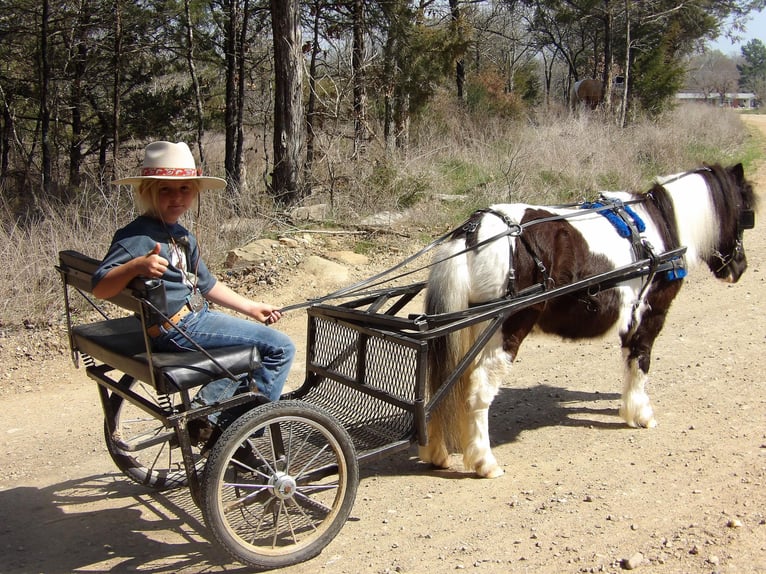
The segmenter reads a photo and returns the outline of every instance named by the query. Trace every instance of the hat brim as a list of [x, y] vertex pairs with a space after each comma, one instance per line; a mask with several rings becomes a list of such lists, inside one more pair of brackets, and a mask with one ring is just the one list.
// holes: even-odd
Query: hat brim
[[112, 181], [111, 184], [116, 185], [128, 185], [137, 186], [146, 180], [194, 180], [200, 182], [200, 189], [222, 189], [226, 187], [226, 180], [217, 177], [199, 176], [188, 177], [166, 176], [135, 176]]

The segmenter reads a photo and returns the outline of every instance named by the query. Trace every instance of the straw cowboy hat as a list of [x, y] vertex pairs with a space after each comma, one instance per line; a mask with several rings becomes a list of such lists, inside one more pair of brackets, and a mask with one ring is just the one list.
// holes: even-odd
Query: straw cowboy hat
[[151, 142], [146, 146], [141, 175], [112, 181], [116, 185], [129, 185], [138, 186], [143, 181], [149, 179], [171, 180], [175, 179], [196, 180], [200, 182], [200, 189], [220, 189], [226, 187], [226, 180], [215, 177], [201, 176], [201, 170], [197, 169], [194, 158], [187, 144], [181, 142], [175, 143], [164, 141]]

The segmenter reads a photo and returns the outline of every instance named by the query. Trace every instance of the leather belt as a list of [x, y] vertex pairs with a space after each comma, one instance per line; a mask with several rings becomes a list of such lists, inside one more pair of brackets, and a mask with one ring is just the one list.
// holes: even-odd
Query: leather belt
[[169, 320], [161, 324], [153, 325], [147, 328], [147, 334], [153, 338], [160, 336], [161, 332], [161, 327], [166, 330], [170, 330], [174, 326], [178, 324], [186, 315], [192, 312], [187, 305], [183, 305], [179, 311], [169, 318]]

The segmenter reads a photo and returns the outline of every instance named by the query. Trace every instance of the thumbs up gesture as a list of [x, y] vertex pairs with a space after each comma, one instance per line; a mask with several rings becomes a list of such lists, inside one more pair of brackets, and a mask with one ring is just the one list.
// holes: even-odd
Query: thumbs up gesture
[[156, 243], [153, 249], [143, 257], [141, 264], [145, 271], [140, 275], [153, 278], [159, 278], [164, 274], [168, 266], [168, 260], [159, 255], [161, 247], [159, 243]]

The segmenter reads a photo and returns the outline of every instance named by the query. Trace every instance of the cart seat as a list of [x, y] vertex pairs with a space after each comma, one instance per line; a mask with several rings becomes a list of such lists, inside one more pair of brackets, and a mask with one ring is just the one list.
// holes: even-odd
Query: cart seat
[[[147, 382], [152, 380], [150, 369], [154, 368], [154, 379], [159, 393], [173, 393], [183, 389], [189, 389], [226, 376], [219, 366], [203, 353], [196, 351], [168, 352], [152, 352], [150, 363], [140, 322], [137, 317], [126, 317], [73, 326], [72, 335], [78, 351], [95, 358], [126, 374]], [[247, 344], [216, 349], [209, 349], [208, 353], [217, 361], [235, 375], [246, 375], [253, 364], [259, 364], [257, 350]]]
[[74, 360], [80, 354], [103, 363], [102, 372], [117, 370], [138, 380], [154, 384], [158, 393], [168, 394], [190, 389], [230, 375], [236, 377], [245, 376], [260, 365], [260, 357], [257, 348], [246, 345], [239, 345], [201, 351], [151, 352], [151, 342], [142, 329], [142, 316], [144, 323], [148, 321], [145, 299], [145, 283], [140, 279], [108, 301], [130, 312], [134, 315], [82, 324], [73, 325], [68, 292], [69, 287], [75, 289], [83, 295], [92, 293], [91, 278], [100, 261], [74, 251], [61, 251], [59, 255], [60, 261], [58, 268], [64, 283], [68, 331]]

